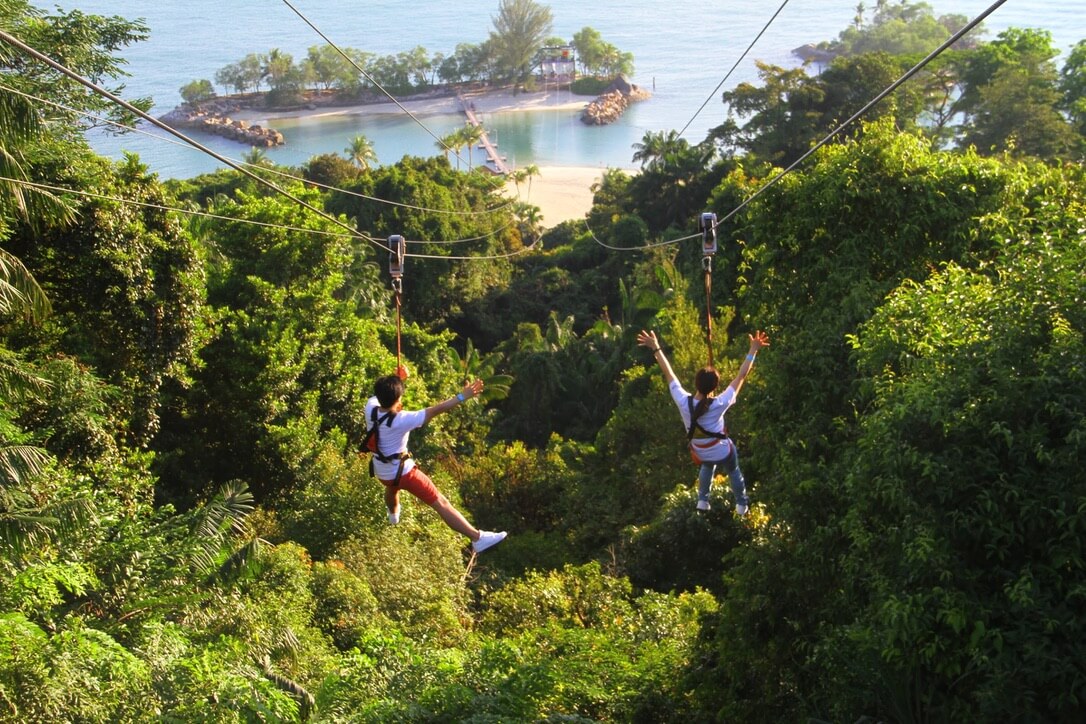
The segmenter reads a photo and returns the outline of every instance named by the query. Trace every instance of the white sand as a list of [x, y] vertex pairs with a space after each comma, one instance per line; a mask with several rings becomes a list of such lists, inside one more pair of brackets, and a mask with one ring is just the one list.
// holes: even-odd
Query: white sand
[[[543, 227], [551, 228], [566, 220], [582, 219], [591, 208], [593, 195], [590, 187], [601, 178], [605, 170], [601, 167], [548, 166], [540, 168], [539, 174], [520, 184], [519, 199], [540, 208]], [[398, 103], [389, 102], [285, 111], [269, 111], [253, 110], [234, 113], [233, 117], [274, 127], [274, 120], [281, 118], [310, 118], [341, 115], [372, 115], [409, 113], [421, 116], [461, 113], [461, 107], [455, 95], [427, 98], [403, 99]], [[580, 110], [592, 99], [571, 95], [568, 90], [558, 91], [552, 90], [514, 94], [509, 90], [488, 91], [465, 94], [465, 99], [473, 104], [477, 113], [488, 113], [555, 110]], [[518, 197], [518, 187], [510, 180], [505, 189], [511, 197]]]
[[[461, 105], [454, 94], [425, 98], [409, 97], [402, 100], [333, 107], [323, 106], [312, 109], [298, 109], [283, 111], [271, 111], [256, 109], [235, 112], [230, 115], [236, 119], [269, 125], [272, 120], [284, 118], [311, 118], [341, 115], [368, 115], [401, 114], [407, 111], [414, 115], [443, 115], [461, 113]], [[569, 91], [548, 90], [528, 93], [521, 92], [514, 95], [509, 89], [464, 93], [464, 99], [474, 104], [476, 112], [483, 113], [546, 110], [578, 110], [587, 106], [591, 99], [581, 96], [571, 95]]]
[[[591, 208], [593, 198], [592, 185], [600, 180], [605, 170], [597, 167], [579, 167], [549, 166], [540, 168], [539, 174], [519, 184], [519, 200], [540, 207], [543, 227], [551, 228], [564, 221], [582, 219]], [[505, 189], [509, 195], [516, 197], [518, 190], [517, 185], [510, 181]]]

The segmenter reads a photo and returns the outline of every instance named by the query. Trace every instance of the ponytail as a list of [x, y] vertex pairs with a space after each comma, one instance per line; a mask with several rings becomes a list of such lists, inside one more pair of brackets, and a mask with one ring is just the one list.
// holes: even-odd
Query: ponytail
[[688, 441], [693, 438], [694, 431], [697, 426], [697, 421], [708, 409], [712, 402], [710, 395], [719, 385], [720, 377], [718, 372], [710, 365], [699, 370], [695, 376], [695, 388], [702, 396], [697, 405], [691, 412], [691, 419], [688, 434]]
[[697, 421], [708, 409], [712, 401], [709, 397], [706, 396], [699, 400], [691, 415], [690, 426], [688, 432], [688, 440], [692, 440], [694, 432], [697, 427]]

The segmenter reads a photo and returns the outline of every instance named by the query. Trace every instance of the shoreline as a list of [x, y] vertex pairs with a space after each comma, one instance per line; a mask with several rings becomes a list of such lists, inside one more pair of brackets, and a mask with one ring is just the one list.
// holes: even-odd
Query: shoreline
[[[538, 175], [517, 185], [512, 179], [506, 181], [502, 192], [508, 197], [539, 207], [542, 227], [551, 228], [565, 221], [583, 219], [591, 208], [593, 200], [592, 185], [598, 182], [608, 168], [598, 166], [540, 166]], [[272, 126], [279, 120], [329, 119], [341, 116], [377, 116], [410, 113], [417, 116], [464, 115], [456, 94], [398, 100], [398, 104], [391, 101], [348, 105], [301, 108], [279, 111], [248, 109], [231, 114], [233, 118], [251, 123]], [[513, 93], [507, 89], [466, 92], [463, 99], [472, 104], [476, 114], [510, 113], [582, 110], [588, 106], [592, 99], [572, 94], [568, 89]]]
[[503, 188], [503, 193], [508, 197], [539, 207], [542, 218], [541, 225], [546, 229], [552, 228], [565, 221], [584, 219], [592, 206], [594, 194], [591, 187], [598, 182], [608, 169], [594, 166], [540, 166], [538, 175], [518, 185], [510, 179]]
[[[540, 166], [538, 174], [518, 186], [511, 178], [503, 185], [503, 195], [539, 207], [542, 228], [552, 228], [565, 221], [583, 219], [591, 209], [593, 201], [592, 186], [600, 180], [609, 167], [586, 165]], [[279, 120], [331, 119], [342, 116], [371, 116], [411, 114], [421, 116], [464, 115], [456, 95], [440, 95], [423, 98], [400, 99], [398, 103], [390, 101], [339, 106], [320, 106], [277, 111], [261, 109], [246, 109], [231, 114], [233, 118], [272, 127]], [[476, 114], [512, 113], [581, 110], [588, 106], [592, 99], [572, 94], [568, 89], [513, 93], [507, 89], [466, 92], [463, 99], [472, 104]], [[634, 169], [622, 168], [626, 173], [637, 173]]]
[[[457, 95], [441, 95], [422, 98], [410, 98], [372, 103], [363, 103], [340, 106], [319, 106], [278, 111], [262, 109], [250, 109], [240, 110], [230, 115], [238, 120], [268, 125], [279, 119], [309, 119], [340, 116], [369, 116], [402, 114], [406, 111], [414, 115], [454, 115], [463, 113]], [[507, 89], [466, 92], [462, 96], [473, 105], [476, 113], [497, 113], [560, 110], [583, 110], [592, 101], [586, 97], [574, 95], [568, 90], [549, 90], [514, 93]]]

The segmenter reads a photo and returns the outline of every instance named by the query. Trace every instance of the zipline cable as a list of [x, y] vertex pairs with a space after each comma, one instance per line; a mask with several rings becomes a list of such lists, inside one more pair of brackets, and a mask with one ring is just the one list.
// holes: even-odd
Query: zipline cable
[[862, 116], [875, 105], [900, 86], [978, 25], [1008, 0], [997, 0], [993, 4], [958, 31], [875, 97], [849, 118], [834, 129], [825, 137], [760, 188], [753, 194], [720, 219], [718, 225], [726, 221], [748, 205], [768, 189], [775, 184], [843, 130]]
[[209, 155], [221, 162], [325, 219], [346, 230], [353, 237], [360, 238], [381, 248], [388, 249], [379, 242], [362, 234], [354, 228], [245, 168], [239, 164], [207, 147], [145, 112], [100, 86], [84, 78], [75, 72], [35, 49], [0, 28], [0, 39], [80, 84], [97, 94], [124, 108], [139, 117]]
[[[326, 236], [341, 236], [343, 232], [298, 227], [223, 215], [200, 210], [159, 204], [112, 196], [95, 192], [75, 189], [10, 177], [0, 176], [0, 181], [18, 184], [28, 187], [51, 192], [57, 192], [134, 206], [206, 218], [279, 230]], [[429, 255], [405, 253], [405, 257], [451, 260], [478, 260], [482, 261], [514, 257], [528, 252], [534, 249], [538, 239], [532, 244], [517, 251], [506, 254], [494, 255], [459, 256]], [[424, 244], [437, 242], [413, 241], [407, 240], [407, 244]], [[465, 239], [456, 241], [473, 241], [478, 239]]]
[[[437, 142], [440, 147], [453, 154], [456, 158], [464, 160], [457, 152], [452, 149], [401, 102], [360, 66], [322, 31], [304, 14], [299, 10], [288, 0], [281, 0], [289, 8], [334, 50], [349, 63], [365, 78], [387, 97]], [[519, 187], [516, 195], [519, 199]], [[495, 188], [499, 187], [494, 183]]]
[[787, 5], [790, 0], [784, 0], [777, 10], [770, 18], [759, 33], [755, 37], [716, 87], [678, 133], [680, 138], [690, 125], [707, 105], [716, 95], [724, 84], [758, 41]]
[[[330, 235], [336, 235], [341, 232], [329, 232], [231, 217], [172, 206], [153, 204], [61, 187], [10, 179], [14, 182], [41, 189], [90, 196], [125, 204], [131, 204], [209, 218], [232, 221], [285, 230]], [[242, 161], [238, 163], [302, 183], [382, 203], [433, 213], [476, 215], [501, 211], [517, 202], [513, 202], [484, 211], [473, 211], [463, 212], [425, 208], [370, 196], [316, 182], [271, 168]], [[96, 120], [127, 130], [143, 134], [153, 139], [191, 150], [199, 150], [178, 141], [92, 114], [24, 92], [0, 83], [0, 90]], [[450, 245], [478, 241], [495, 236], [511, 227], [511, 223], [480, 236], [451, 240], [407, 241], [408, 244]], [[375, 241], [363, 232], [358, 233], [369, 241]]]
[[610, 250], [627, 252], [632, 251], [642, 251], [653, 248], [670, 245], [695, 238], [700, 237], [700, 233], [658, 242], [648, 243], [642, 246], [634, 247], [619, 247], [607, 244], [599, 239], [589, 225], [587, 217], [582, 220], [590, 236], [597, 245]]
[[299, 227], [228, 216], [200, 210], [165, 205], [112, 196], [95, 192], [70, 188], [3, 176], [0, 176], [0, 181], [14, 183], [44, 191], [55, 192], [80, 196], [122, 204], [206, 218], [279, 230], [327, 236], [342, 236], [344, 232]]
[[704, 279], [706, 306], [706, 318], [708, 361], [708, 366], [713, 368], [712, 320], [711, 285], [712, 259], [717, 250], [717, 240], [715, 226], [716, 216], [711, 212], [704, 212], [701, 216], [699, 222], [702, 232], [702, 264], [704, 272]]
[[[327, 190], [335, 191], [347, 195], [383, 204], [435, 214], [474, 216], [500, 212], [513, 206], [518, 202], [511, 199], [506, 203], [496, 207], [477, 211], [466, 211], [435, 209], [413, 205], [372, 196], [307, 179], [277, 169], [242, 161], [236, 161], [241, 165], [251, 168], [257, 168], [269, 173]], [[96, 121], [114, 126], [119, 129], [144, 135], [152, 139], [190, 150], [199, 151], [188, 144], [107, 118], [103, 117], [44, 98], [30, 94], [0, 83], [0, 89], [36, 102], [42, 103]], [[428, 243], [458, 243], [456, 242], [435, 242]]]
[[401, 328], [402, 290], [402, 278], [404, 271], [404, 260], [406, 245], [404, 237], [400, 235], [389, 236], [388, 243], [390, 248], [389, 267], [391, 279], [391, 284], [394, 295], [396, 314], [396, 341], [397, 373], [402, 368], [401, 355]]

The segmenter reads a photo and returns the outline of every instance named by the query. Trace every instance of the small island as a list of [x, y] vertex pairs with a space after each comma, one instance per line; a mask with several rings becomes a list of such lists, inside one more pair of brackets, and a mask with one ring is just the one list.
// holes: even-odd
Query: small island
[[[589, 125], [604, 125], [615, 122], [632, 102], [648, 99], [652, 94], [627, 80], [633, 69], [633, 54], [620, 51], [587, 26], [569, 40], [550, 36], [551, 20], [549, 7], [533, 4], [530, 18], [495, 16], [495, 28], [486, 42], [477, 45], [461, 43], [451, 55], [430, 54], [422, 47], [388, 56], [330, 45], [314, 46], [300, 62], [278, 49], [249, 55], [216, 71], [214, 85], [209, 79], [194, 80], [179, 89], [183, 102], [160, 119], [171, 126], [196, 129], [255, 147], [269, 148], [284, 144], [284, 135], [267, 124], [275, 117], [354, 113], [368, 107], [376, 112], [403, 112], [403, 107], [423, 108], [423, 112], [443, 113], [473, 110], [484, 99], [496, 99], [485, 104], [487, 112], [544, 108], [562, 90], [587, 99], [566, 104], [582, 111], [581, 121]], [[228, 92], [220, 96], [216, 84]]]

